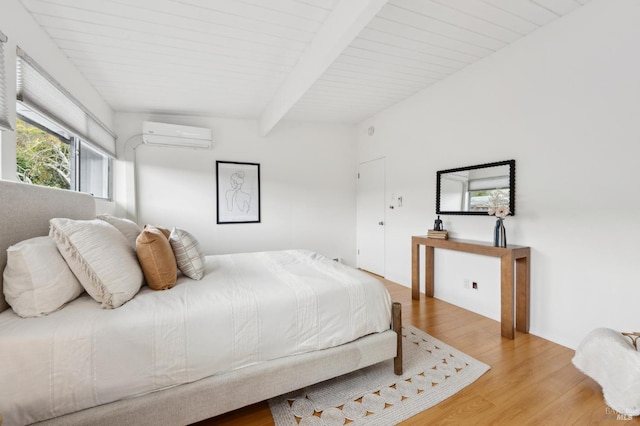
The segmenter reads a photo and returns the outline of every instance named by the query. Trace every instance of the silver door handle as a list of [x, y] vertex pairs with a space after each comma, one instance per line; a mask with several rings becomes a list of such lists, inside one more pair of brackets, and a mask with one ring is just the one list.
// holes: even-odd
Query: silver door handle
[[379, 224], [378, 225], [382, 226], [385, 224], [383, 223], [385, 222], [381, 221], [377, 223]]

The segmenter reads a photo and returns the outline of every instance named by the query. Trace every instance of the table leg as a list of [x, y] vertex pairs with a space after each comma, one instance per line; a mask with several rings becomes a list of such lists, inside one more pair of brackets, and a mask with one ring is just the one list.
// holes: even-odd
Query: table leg
[[529, 256], [516, 259], [516, 329], [521, 332], [525, 333], [529, 333], [529, 317], [530, 295], [530, 273]]
[[419, 262], [420, 246], [418, 243], [412, 242], [412, 300], [420, 300], [420, 267]]
[[434, 297], [434, 247], [426, 246], [425, 249], [425, 292], [427, 297]]
[[515, 339], [514, 324], [514, 257], [510, 254], [501, 257], [501, 335], [506, 338]]

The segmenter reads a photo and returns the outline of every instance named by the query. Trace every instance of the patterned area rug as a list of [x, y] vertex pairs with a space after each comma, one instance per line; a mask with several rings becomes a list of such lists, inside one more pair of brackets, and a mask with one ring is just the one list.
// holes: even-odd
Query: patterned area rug
[[386, 426], [396, 424], [443, 401], [473, 382], [491, 368], [414, 327], [407, 325], [403, 329], [404, 376], [396, 376], [393, 372], [393, 361], [391, 360], [269, 400], [269, 404], [276, 426], [357, 425], [373, 426], [377, 425]]

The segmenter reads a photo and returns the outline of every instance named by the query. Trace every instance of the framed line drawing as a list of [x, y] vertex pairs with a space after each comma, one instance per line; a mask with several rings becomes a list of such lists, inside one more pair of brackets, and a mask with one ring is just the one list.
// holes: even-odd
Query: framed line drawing
[[243, 223], [260, 223], [260, 164], [224, 161], [216, 161], [217, 201], [217, 224]]

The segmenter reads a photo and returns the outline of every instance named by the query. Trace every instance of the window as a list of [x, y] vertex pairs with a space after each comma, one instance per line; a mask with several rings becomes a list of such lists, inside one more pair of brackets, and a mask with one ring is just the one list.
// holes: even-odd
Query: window
[[510, 195], [509, 180], [509, 176], [496, 176], [492, 177], [469, 180], [468, 187], [468, 199], [469, 211], [487, 211], [491, 206], [502, 205], [509, 205]]
[[111, 158], [115, 156], [115, 135], [23, 51], [18, 47], [16, 67], [17, 121], [16, 126], [18, 178], [23, 181], [41, 185], [52, 186], [90, 193], [99, 198], [110, 199], [111, 165]]
[[71, 189], [71, 146], [68, 140], [64, 140], [59, 136], [39, 126], [33, 125], [18, 117], [16, 121], [16, 155], [18, 179], [23, 182], [66, 189]]
[[93, 149], [89, 144], [83, 143], [81, 140], [77, 139], [79, 154], [76, 168], [77, 172], [76, 174], [77, 190], [81, 192], [91, 193], [94, 197], [110, 199], [110, 158]]
[[79, 138], [72, 135], [66, 137], [54, 131], [24, 115], [24, 107], [20, 106], [16, 123], [16, 154], [18, 179], [26, 183], [74, 190], [89, 193], [98, 198], [110, 199], [110, 158], [94, 149]]
[[469, 202], [469, 211], [487, 211], [492, 205], [504, 205], [508, 206], [510, 198], [509, 188], [504, 189], [484, 190], [470, 191], [468, 192]]

